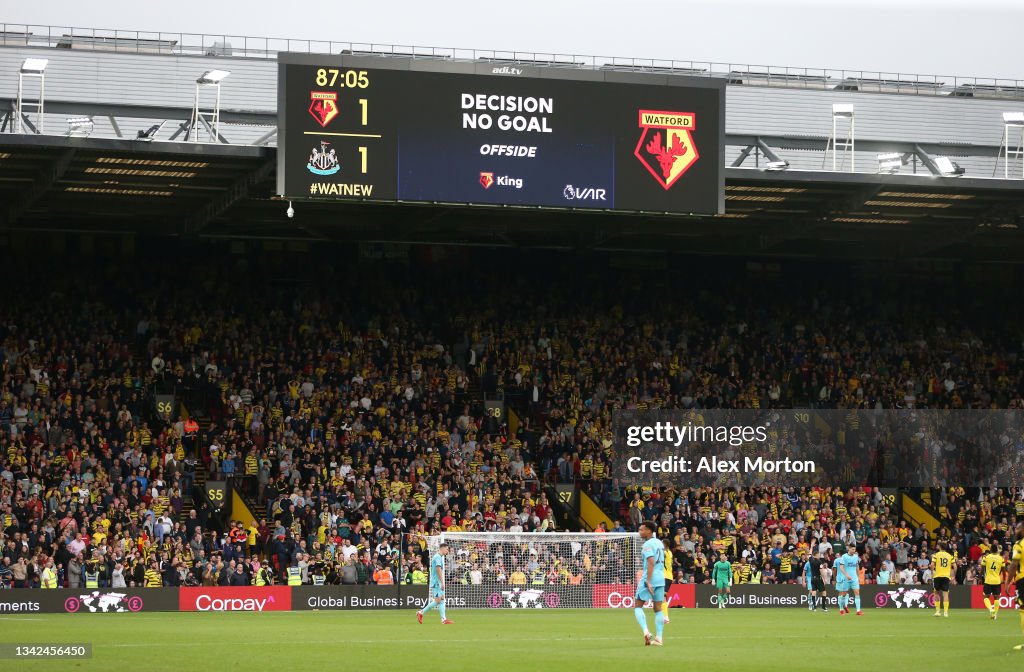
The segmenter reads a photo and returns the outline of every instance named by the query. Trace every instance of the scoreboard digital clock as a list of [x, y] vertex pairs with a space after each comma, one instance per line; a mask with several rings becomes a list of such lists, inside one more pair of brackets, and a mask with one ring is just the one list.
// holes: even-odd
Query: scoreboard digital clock
[[292, 200], [349, 200], [468, 204], [716, 215], [724, 211], [724, 81], [720, 79], [578, 68], [497, 67], [489, 63], [349, 55], [338, 56], [283, 53], [279, 55], [278, 112], [278, 194]]

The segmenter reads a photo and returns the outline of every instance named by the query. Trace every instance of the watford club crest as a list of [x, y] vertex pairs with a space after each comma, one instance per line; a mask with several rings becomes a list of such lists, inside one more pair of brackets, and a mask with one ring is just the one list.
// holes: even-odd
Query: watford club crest
[[324, 127], [340, 113], [337, 105], [338, 95], [336, 92], [332, 92], [310, 91], [311, 102], [309, 108], [309, 112], [314, 119], [323, 127]]
[[636, 147], [634, 154], [663, 188], [667, 190], [698, 160], [699, 154], [692, 137], [691, 133], [695, 128], [695, 117], [694, 113], [640, 110], [639, 114], [640, 138]]

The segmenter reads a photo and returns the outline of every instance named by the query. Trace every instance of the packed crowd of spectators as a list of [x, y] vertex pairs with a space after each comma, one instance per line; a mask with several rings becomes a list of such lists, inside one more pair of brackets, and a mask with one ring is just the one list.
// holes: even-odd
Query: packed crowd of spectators
[[677, 582], [710, 583], [710, 569], [723, 550], [734, 564], [735, 583], [799, 583], [805, 559], [819, 550], [829, 565], [835, 556], [845, 553], [848, 544], [855, 544], [861, 557], [860, 576], [862, 583], [898, 584], [922, 584], [931, 581], [931, 556], [940, 540], [947, 543], [957, 559], [952, 578], [957, 585], [981, 582], [977, 562], [991, 550], [1008, 554], [1012, 546], [1015, 519], [1024, 519], [1024, 490], [1011, 488], [976, 489], [940, 488], [926, 494], [938, 504], [937, 518], [943, 525], [931, 532], [926, 525], [912, 526], [895, 516], [897, 492], [865, 487], [843, 490], [836, 488], [777, 489], [710, 489], [656, 492], [646, 497], [635, 491], [626, 515], [632, 520], [654, 519], [659, 525], [659, 536], [670, 540]]
[[[852, 281], [842, 274], [767, 280], [725, 270], [668, 274], [591, 268], [590, 262], [559, 258], [517, 269], [515, 259], [490, 260], [510, 274], [503, 282], [482, 283], [468, 265], [396, 266], [370, 262], [335, 272], [332, 266], [260, 259], [257, 271], [242, 257], [225, 264], [216, 259], [104, 269], [91, 284], [30, 270], [9, 279], [0, 327], [0, 526], [4, 530], [0, 582], [17, 586], [46, 584], [49, 566], [61, 586], [285, 583], [291, 567], [307, 582], [423, 581], [427, 536], [446, 530], [557, 530], [556, 511], [543, 492], [545, 482], [577, 481], [632, 531], [643, 517], [656, 517], [675, 551], [680, 580], [705, 581], [711, 551], [725, 549], [759, 581], [791, 581], [801, 551], [855, 539], [863, 551], [865, 580], [923, 580], [919, 557], [946, 535], [958, 550], [958, 581], [973, 581], [976, 549], [998, 542], [1022, 512], [1015, 491], [937, 491], [950, 525], [934, 535], [897, 519], [881, 490], [629, 489], [618, 486], [607, 457], [614, 409], [821, 407], [1021, 408], [1024, 378], [1016, 316], [997, 309], [1001, 299], [885, 282]], [[219, 514], [190, 492], [197, 469], [238, 482], [258, 509], [255, 516], [220, 530]], [[202, 437], [193, 437], [182, 418], [157, 415], [152, 393], [170, 389], [213, 423]], [[472, 400], [500, 392], [522, 418], [516, 432]]]

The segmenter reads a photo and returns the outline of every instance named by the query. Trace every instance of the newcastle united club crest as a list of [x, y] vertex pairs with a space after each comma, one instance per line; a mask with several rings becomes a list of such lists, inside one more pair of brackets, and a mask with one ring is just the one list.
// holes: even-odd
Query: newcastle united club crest
[[313, 148], [306, 167], [312, 173], [322, 176], [328, 176], [337, 173], [340, 169], [336, 151], [331, 147], [329, 142], [321, 141], [319, 148]]

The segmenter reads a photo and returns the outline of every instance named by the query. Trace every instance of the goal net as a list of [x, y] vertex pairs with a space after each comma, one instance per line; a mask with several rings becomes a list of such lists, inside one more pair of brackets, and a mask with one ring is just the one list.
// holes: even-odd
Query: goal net
[[446, 560], [446, 600], [449, 607], [484, 608], [579, 608], [631, 606], [642, 546], [638, 533], [486, 533], [450, 532], [429, 538], [428, 548], [432, 556], [442, 541], [447, 543], [449, 550]]

